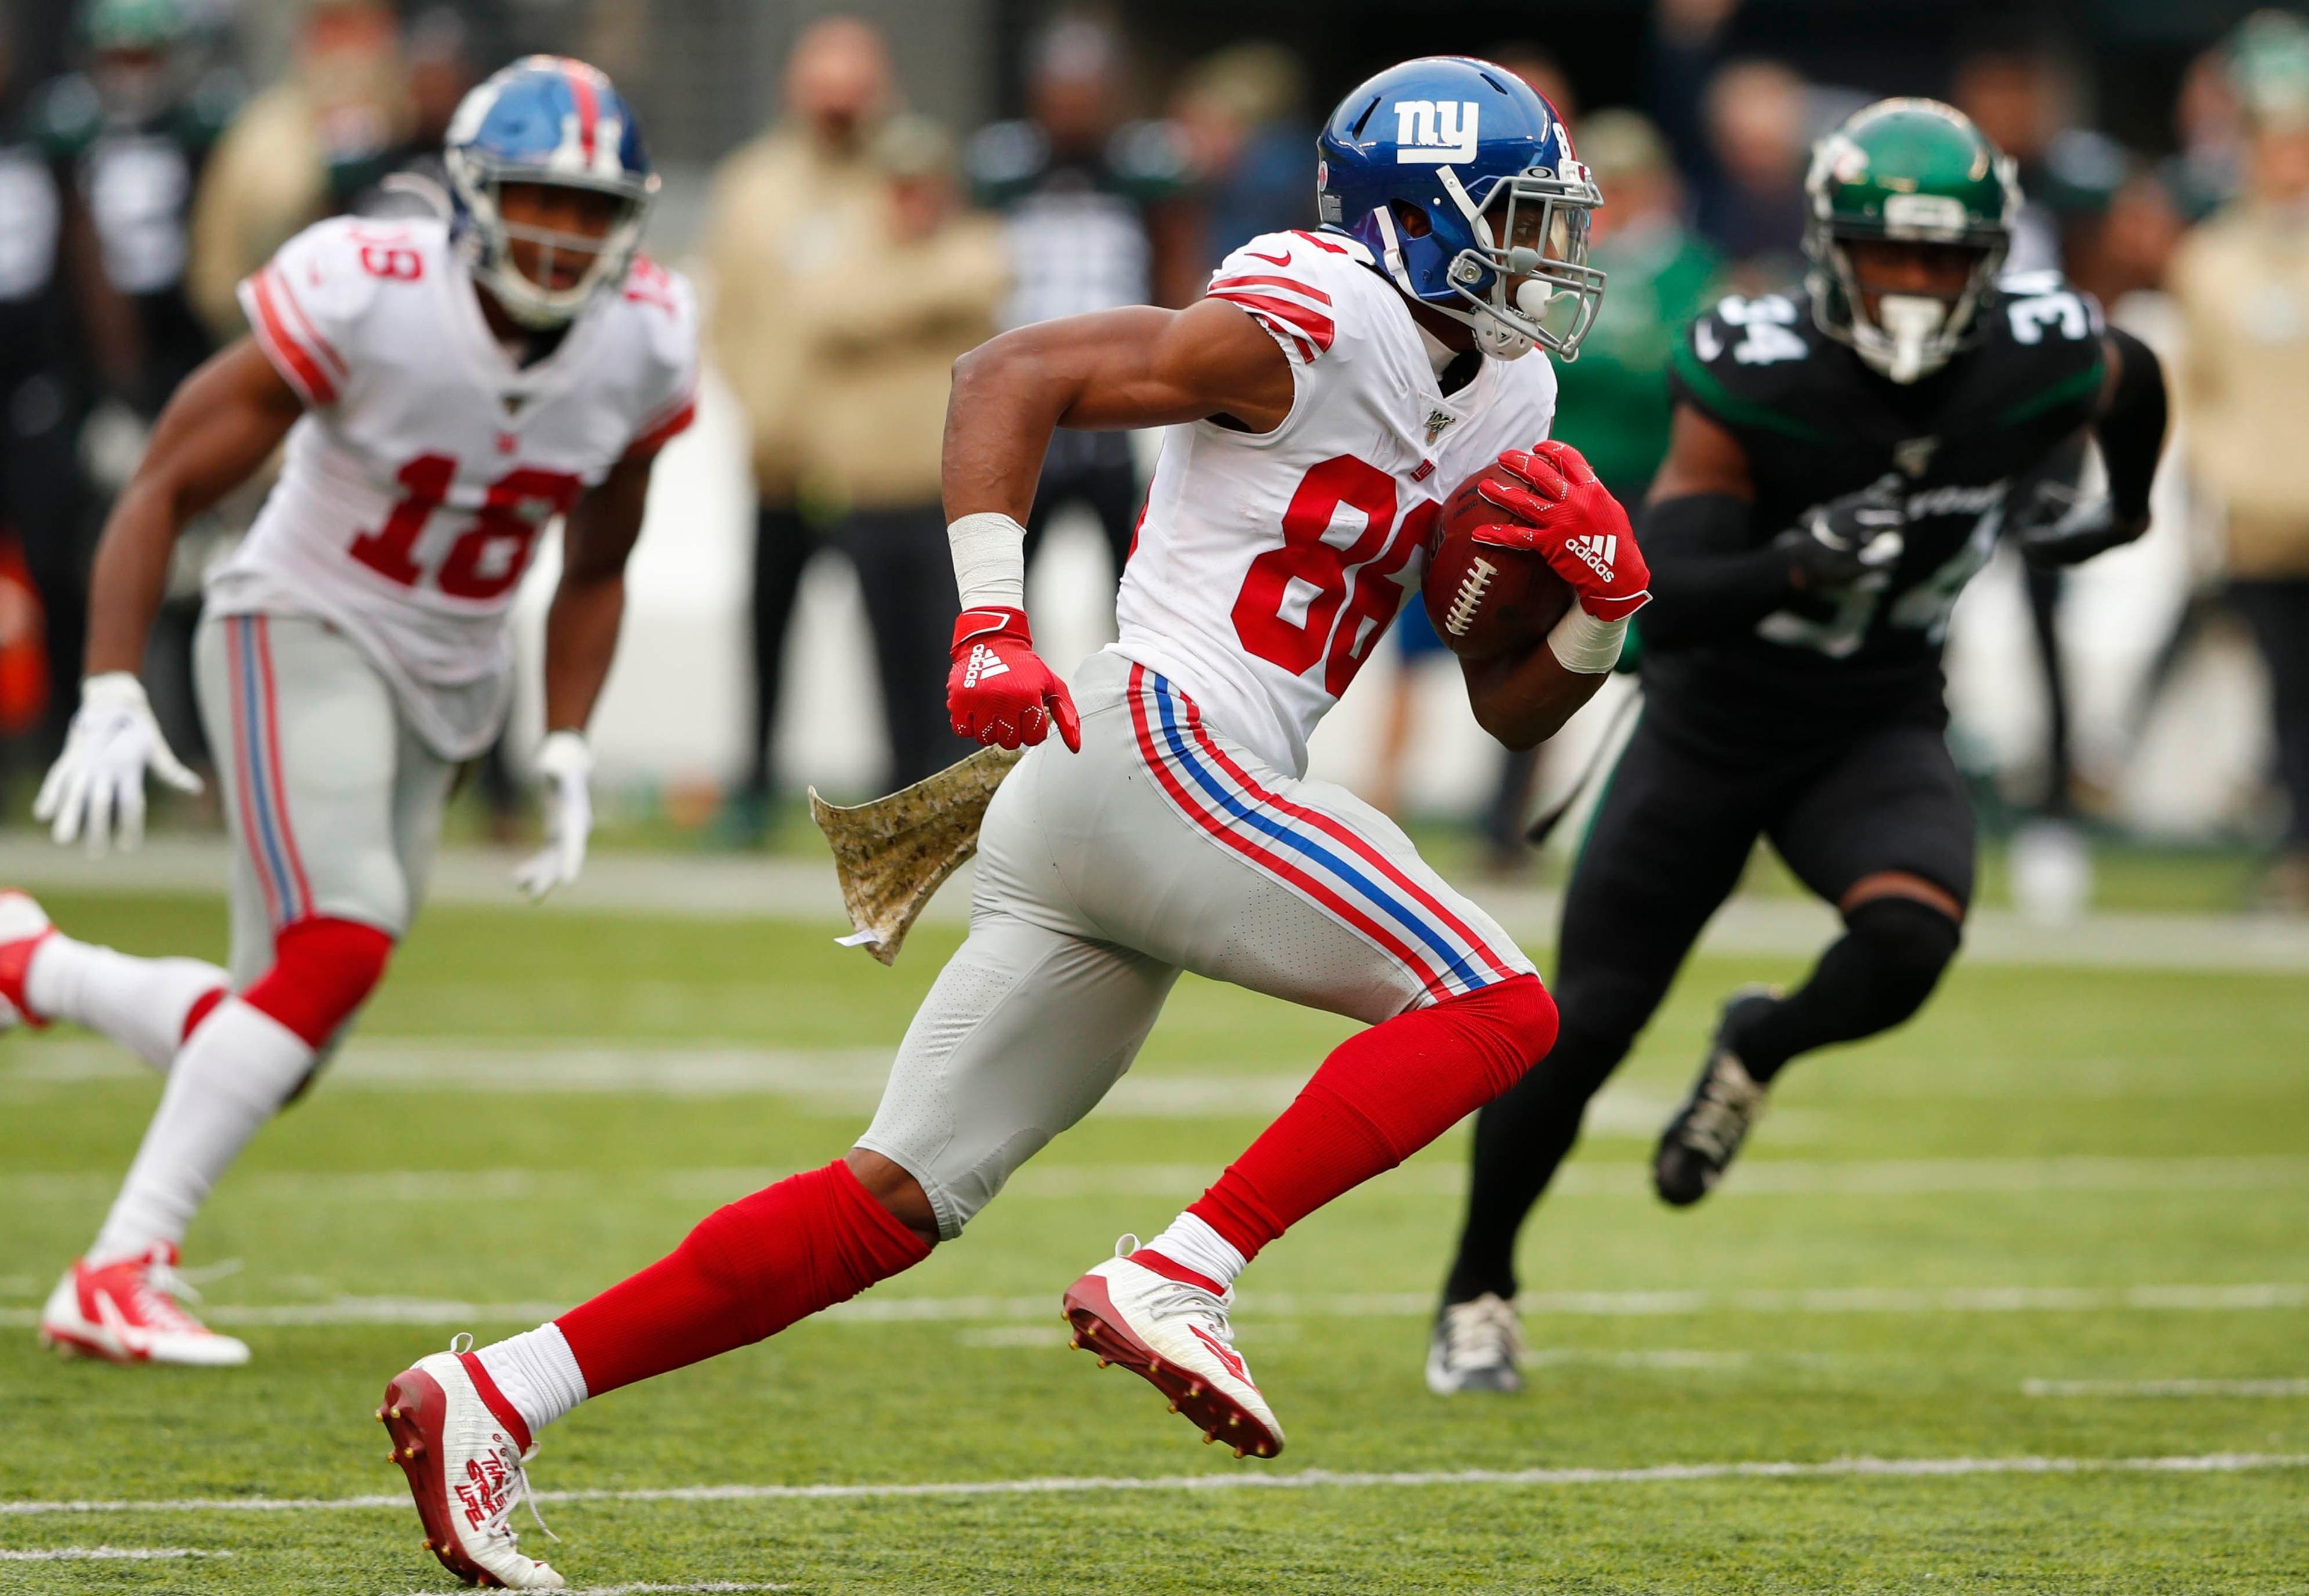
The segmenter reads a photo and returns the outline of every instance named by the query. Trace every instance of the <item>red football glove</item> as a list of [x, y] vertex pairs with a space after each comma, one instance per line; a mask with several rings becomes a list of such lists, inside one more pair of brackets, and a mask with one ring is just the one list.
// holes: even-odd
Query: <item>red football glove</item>
[[964, 611], [956, 622], [946, 696], [955, 733], [982, 744], [1013, 749], [1042, 744], [1053, 722], [1068, 750], [1080, 751], [1080, 721], [1066, 686], [1033, 652], [1025, 614], [1017, 609], [989, 607]]
[[1483, 500], [1514, 519], [1507, 523], [1480, 527], [1468, 535], [1477, 543], [1538, 552], [1575, 592], [1587, 614], [1604, 622], [1625, 619], [1649, 600], [1647, 565], [1633, 536], [1626, 511], [1600, 483], [1589, 464], [1570, 444], [1548, 440], [1529, 451], [1509, 450], [1484, 474], [1476, 491]]

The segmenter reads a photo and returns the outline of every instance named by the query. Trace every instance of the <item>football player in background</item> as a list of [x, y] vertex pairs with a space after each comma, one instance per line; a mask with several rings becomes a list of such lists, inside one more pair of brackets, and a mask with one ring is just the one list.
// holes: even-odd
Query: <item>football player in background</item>
[[[1272, 1457], [1284, 1434], [1232, 1342], [1232, 1280], [1252, 1256], [1304, 1215], [1404, 1159], [1516, 1080], [1553, 1041], [1555, 1012], [1531, 964], [1491, 919], [1424, 865], [1398, 827], [1336, 785], [1304, 778], [1307, 735], [1348, 685], [1418, 577], [1444, 495], [1484, 467], [1502, 513], [1484, 535], [1547, 560], [1579, 601], [1529, 654], [1467, 669], [1475, 717], [1501, 741], [1526, 746], [1552, 734], [1609, 671], [1647, 579], [1623, 514], [1574, 453], [1546, 444], [1556, 382], [1542, 347], [1570, 355], [1592, 317], [1602, 282], [1585, 263], [1587, 213], [1600, 199], [1547, 104], [1500, 68], [1443, 57], [1398, 65], [1351, 93], [1321, 136], [1320, 231], [1264, 234], [1230, 255], [1191, 309], [1123, 308], [1062, 318], [1003, 334], [958, 363], [944, 449], [944, 493], [963, 603], [947, 692], [956, 729], [982, 742], [1031, 748], [985, 812], [970, 932], [911, 1025], [872, 1125], [847, 1156], [720, 1209], [664, 1259], [542, 1327], [475, 1351], [434, 1354], [390, 1382], [382, 1411], [436, 1554], [461, 1577], [553, 1589], [560, 1576], [520, 1552], [508, 1523], [537, 1433], [584, 1400], [759, 1340], [913, 1265], [961, 1231], [1021, 1163], [1094, 1107], [1135, 1057], [1181, 969], [1363, 1020], [1273, 1126], [1167, 1230], [1088, 1272], [1063, 1297], [1082, 1343], [1152, 1380], [1208, 1437]], [[1119, 598], [1120, 640], [1063, 685], [1034, 653], [1023, 607], [1025, 522], [1051, 436], [1056, 428], [1171, 427]], [[1583, 561], [1569, 542], [1615, 534], [1618, 560]]]
[[197, 960], [136, 958], [68, 938], [22, 893], [0, 894], [0, 1024], [70, 1020], [108, 1034], [169, 1076], [160, 1106], [102, 1229], [42, 1309], [44, 1342], [120, 1362], [237, 1365], [248, 1350], [186, 1313], [172, 1267], [198, 1205], [258, 1128], [307, 1085], [379, 979], [417, 908], [454, 775], [498, 735], [511, 695], [506, 617], [540, 535], [566, 516], [564, 569], [547, 625], [545, 743], [550, 843], [519, 876], [537, 897], [577, 875], [590, 824], [585, 724], [609, 669], [654, 455], [689, 419], [696, 374], [694, 313], [688, 286], [636, 254], [654, 180], [630, 111], [605, 76], [578, 62], [532, 56], [476, 89], [458, 113], [445, 151], [458, 202], [455, 220], [325, 221], [298, 236], [239, 289], [253, 331], [199, 368], [169, 402], [98, 550], [82, 705], [35, 807], [59, 842], [140, 840], [146, 772], [180, 789], [198, 787], [161, 738], [137, 675], [174, 540], [188, 519], [256, 470], [286, 438], [287, 463], [248, 539], [211, 581], [195, 652], [201, 711], [216, 745], [232, 844], [230, 971]]
[[[1974, 816], [1945, 740], [1941, 645], [1957, 595], [2006, 534], [2036, 563], [2064, 566], [2140, 535], [2166, 416], [2157, 358], [2053, 272], [1999, 278], [2019, 198], [2009, 164], [1955, 109], [1930, 100], [1895, 99], [1862, 109], [1817, 147], [1809, 177], [1808, 276], [1802, 298], [1727, 298], [1693, 324], [1670, 369], [1676, 403], [1669, 453], [1640, 517], [1657, 594], [1643, 622], [1645, 710], [1599, 806], [1566, 896], [1556, 986], [1563, 1027], [1552, 1056], [1477, 1118], [1469, 1212], [1431, 1346], [1427, 1381], [1437, 1393], [1517, 1390], [1514, 1247], [1518, 1229], [1576, 1139], [1585, 1107], [1646, 1025], [1701, 928], [1737, 883], [1760, 834], [1846, 927], [1794, 993], [1744, 988], [1728, 998], [1692, 1091], [1660, 1138], [1653, 1179], [1665, 1202], [1695, 1203], [1723, 1177], [1782, 1067], [1801, 1053], [1897, 1027], [1921, 1006], [1957, 950], [1974, 883]], [[2081, 493], [2073, 464], [2088, 436], [2106, 461], [2106, 492]]]

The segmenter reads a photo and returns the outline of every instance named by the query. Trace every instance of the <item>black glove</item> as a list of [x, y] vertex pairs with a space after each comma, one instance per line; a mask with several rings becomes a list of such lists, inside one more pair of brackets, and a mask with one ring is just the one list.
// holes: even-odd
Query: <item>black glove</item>
[[1791, 583], [1804, 592], [1834, 592], [1848, 590], [1871, 574], [1890, 570], [1904, 550], [1905, 513], [1897, 483], [1888, 479], [1809, 510], [1796, 525], [1781, 533], [1773, 545], [1787, 555]]
[[2106, 494], [2085, 491], [2073, 481], [2050, 477], [2016, 485], [2008, 499], [2006, 525], [2030, 565], [2043, 569], [2074, 565], [2113, 548], [2136, 540], [2147, 530], [2149, 516], [2122, 517]]

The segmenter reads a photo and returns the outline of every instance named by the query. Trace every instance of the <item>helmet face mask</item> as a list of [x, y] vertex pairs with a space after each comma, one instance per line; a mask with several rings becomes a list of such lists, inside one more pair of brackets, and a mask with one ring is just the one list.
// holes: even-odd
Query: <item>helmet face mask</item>
[[1604, 274], [1587, 263], [1589, 214], [1603, 199], [1551, 107], [1513, 74], [1488, 63], [1464, 57], [1427, 57], [1401, 64], [1358, 87], [1334, 110], [1319, 141], [1318, 209], [1326, 228], [1362, 242], [1400, 292], [1470, 327], [1483, 355], [1510, 360], [1541, 346], [1565, 359], [1573, 358], [1600, 303]]
[[[1465, 306], [1436, 306], [1474, 328], [1487, 354], [1512, 359], [1536, 345], [1570, 359], [1575, 355], [1600, 306], [1605, 274], [1587, 263], [1591, 211], [1603, 199], [1585, 168], [1568, 160], [1561, 172], [1530, 171], [1494, 180], [1481, 202], [1466, 211], [1476, 242], [1453, 258], [1447, 277]], [[1466, 196], [1456, 181], [1448, 181], [1445, 191], [1456, 203]]]
[[[534, 56], [505, 69], [466, 96], [451, 124], [444, 156], [456, 207], [459, 249], [473, 275], [515, 321], [539, 330], [558, 329], [576, 317], [596, 296], [622, 283], [638, 250], [643, 224], [658, 185], [625, 104], [603, 75], [582, 63]], [[574, 188], [609, 195], [615, 206], [610, 226], [600, 237], [508, 219], [504, 191], [514, 184]], [[587, 259], [573, 282], [556, 288], [554, 265], [564, 252]], [[518, 254], [529, 254], [545, 279], [541, 282], [520, 269]]]
[[1979, 306], [1992, 290], [2003, 259], [2003, 250], [1934, 245], [1971, 256], [1971, 263], [1953, 292], [1872, 286], [1862, 272], [1854, 250], [1883, 241], [1871, 237], [1854, 237], [1832, 233], [1826, 246], [1842, 303], [1848, 308], [1848, 341], [1864, 361], [1896, 383], [1910, 384], [1942, 367], [1975, 335]]
[[[1890, 99], [1861, 109], [1816, 146], [1806, 184], [1809, 210], [1804, 242], [1814, 318], [1823, 332], [1853, 348], [1865, 363], [1896, 383], [1911, 384], [1939, 369], [1975, 338], [2007, 254], [2019, 193], [2012, 167], [1959, 112], [1932, 99]], [[1971, 267], [1950, 291], [1862, 281], [1852, 246], [1878, 242], [1941, 247], [1971, 254]]]

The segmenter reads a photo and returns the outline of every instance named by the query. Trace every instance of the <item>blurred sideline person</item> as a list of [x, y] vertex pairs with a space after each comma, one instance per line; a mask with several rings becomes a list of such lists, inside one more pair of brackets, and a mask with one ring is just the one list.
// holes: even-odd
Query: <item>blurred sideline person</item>
[[[1229, 1316], [1237, 1274], [1296, 1222], [1427, 1144], [1526, 1070], [1553, 1040], [1554, 1010], [1530, 964], [1492, 919], [1428, 867], [1401, 831], [1335, 784], [1304, 777], [1307, 742], [1414, 582], [1443, 496], [1479, 470], [1497, 521], [1474, 535], [1544, 563], [1576, 592], [1572, 612], [1526, 653], [1468, 666], [1465, 684], [1480, 724], [1506, 742], [1541, 741], [1596, 691], [1647, 586], [1637, 539], [1574, 451], [1546, 442], [1554, 374], [1539, 349], [1574, 350], [1600, 287], [1584, 263], [1585, 220], [1596, 197], [1555, 118], [1513, 77], [1465, 58], [1432, 57], [1397, 65], [1354, 91], [1326, 123], [1317, 229], [1261, 235], [1231, 255], [1191, 309], [1127, 306], [1007, 332], [958, 365], [942, 463], [953, 558], [965, 605], [953, 638], [947, 696], [956, 729], [985, 744], [1027, 750], [983, 811], [971, 928], [908, 1028], [874, 1122], [845, 1156], [721, 1207], [666, 1256], [532, 1332], [425, 1358], [389, 1380], [381, 1410], [432, 1538], [469, 1534], [438, 1482], [500, 1481], [507, 1506], [527, 1495], [523, 1462], [542, 1431], [585, 1402], [760, 1341], [911, 1268], [960, 1236], [1019, 1167], [1095, 1107], [1131, 1063], [1183, 970], [1363, 1022], [1200, 1199], [1143, 1248], [1130, 1237], [1059, 1298], [1081, 1345], [1149, 1380], [1204, 1436], [1272, 1459], [1285, 1437], [1239, 1350]], [[1169, 427], [1118, 609], [1121, 637], [1063, 683], [1035, 651], [1025, 610], [1024, 515], [1057, 427]], [[1439, 103], [1483, 127], [1445, 194], [1422, 156], [1451, 151]], [[516, 1588], [558, 1588], [559, 1575], [490, 1536], [490, 1574]], [[1336, 583], [1333, 602], [1294, 607], [1289, 584], [1301, 571]], [[1361, 532], [1344, 548], [1320, 539], [1334, 513], [1361, 511]]]
[[804, 274], [838, 270], [858, 244], [885, 226], [886, 185], [870, 152], [874, 135], [894, 106], [895, 91], [886, 45], [879, 30], [856, 18], [837, 15], [818, 21], [800, 33], [786, 68], [783, 110], [777, 125], [727, 158], [714, 177], [701, 251], [713, 278], [706, 339], [716, 367], [733, 390], [748, 420], [757, 505], [749, 615], [753, 694], [746, 768], [725, 820], [736, 841], [757, 841], [765, 826], [772, 789], [772, 752], [786, 641], [802, 572], [815, 547], [803, 498], [804, 431], [817, 379], [807, 342], [790, 311], [794, 282]]
[[2297, 67], [2258, 65], [2244, 77], [2251, 134], [2242, 195], [2183, 239], [2170, 280], [2186, 329], [2183, 382], [2190, 461], [2198, 483], [2225, 521], [2228, 600], [2247, 622], [2267, 667], [2279, 774], [2290, 813], [2266, 888], [2271, 903], [2296, 911], [2309, 910], [2309, 470], [2304, 470], [2303, 440], [2309, 437], [2309, 48]]
[[1808, 140], [1809, 88], [1800, 74], [1776, 60], [1724, 57], [1723, 42], [1740, 8], [1740, 0], [1654, 0], [1645, 53], [1646, 104], [1688, 186], [1696, 229], [1725, 257], [1734, 285], [1751, 293], [1787, 287], [1803, 271], [1799, 247], [1804, 216], [1802, 178]]
[[203, 1200], [258, 1129], [310, 1083], [379, 981], [419, 907], [455, 772], [498, 736], [511, 695], [506, 617], [538, 537], [566, 516], [565, 565], [546, 625], [546, 726], [537, 763], [554, 781], [552, 841], [518, 876], [533, 897], [575, 878], [592, 815], [585, 725], [610, 663], [623, 607], [622, 577], [657, 451], [691, 416], [696, 359], [688, 287], [635, 254], [654, 183], [632, 115], [605, 76], [571, 59], [531, 56], [478, 88], [454, 122], [448, 153], [460, 205], [457, 222], [331, 220], [300, 233], [241, 289], [254, 330], [200, 368], [164, 410], [142, 464], [115, 507], [96, 560], [85, 677], [69, 738], [34, 807], [61, 843], [140, 841], [147, 778], [197, 788], [161, 737], [137, 677], [172, 547], [186, 519], [287, 445], [288, 462], [251, 535], [212, 577], [196, 649], [202, 711], [215, 737], [231, 842], [229, 971], [194, 958], [135, 958], [66, 937], [25, 894], [0, 893], [0, 1024], [72, 1022], [99, 1031], [168, 1076], [161, 1100], [100, 1233], [59, 1281], [39, 1316], [43, 1342], [116, 1362], [218, 1366], [246, 1362], [247, 1347], [204, 1327], [177, 1302], [179, 1247]]
[[[2071, 236], [2083, 229], [2079, 214], [2105, 207], [2106, 194], [2087, 196], [2063, 177], [2057, 157], [2064, 141], [2097, 145], [2097, 137], [2072, 126], [2076, 95], [2073, 72], [2051, 43], [2023, 24], [1974, 47], [1955, 68], [1950, 98], [2014, 163], [2021, 193], [2008, 272], [2066, 271]], [[2024, 561], [2023, 582], [2046, 710], [2042, 737], [2042, 783], [2029, 807], [2033, 813], [2009, 839], [2009, 871], [2015, 906], [2039, 920], [2056, 922], [2075, 918], [2091, 899], [2092, 858], [2076, 822], [2079, 782], [2075, 768], [2071, 686], [2061, 646], [2059, 617], [2066, 578], [2063, 569]]]
[[1212, 269], [1244, 240], [1267, 232], [1312, 225], [1315, 219], [1305, 186], [1304, 154], [1314, 135], [1304, 114], [1304, 69], [1296, 55], [1278, 44], [1254, 42], [1223, 48], [1194, 65], [1174, 98], [1173, 117], [1185, 147], [1197, 197], [1195, 220], [1200, 235], [1197, 266]]
[[[200, 68], [182, 0], [89, 0], [80, 13], [87, 68], [51, 84], [44, 99], [43, 123], [66, 201], [95, 246], [74, 257], [76, 296], [98, 384], [94, 404], [79, 431], [80, 466], [99, 500], [117, 494], [134, 468], [154, 418], [169, 394], [212, 350], [214, 341], [188, 298], [189, 223], [195, 194], [239, 91], [230, 73]], [[191, 687], [191, 633], [198, 613], [197, 576], [188, 567], [175, 580], [152, 637], [147, 668], [154, 706], [163, 729], [197, 765], [206, 758]], [[59, 660], [58, 684], [73, 680], [78, 663]], [[75, 562], [85, 554], [75, 536]]]
[[216, 339], [229, 339], [246, 329], [238, 286], [301, 229], [339, 211], [381, 174], [383, 160], [407, 138], [409, 111], [393, 13], [377, 0], [314, 0], [300, 19], [291, 71], [243, 107], [220, 141], [195, 205], [188, 285], [194, 301]]
[[1754, 293], [1786, 287], [1802, 273], [1799, 247], [1805, 219], [1803, 182], [1808, 129], [1807, 85], [1795, 71], [1775, 60], [1736, 60], [1722, 65], [1708, 82], [1703, 104], [1714, 180], [1702, 189], [1699, 213], [1703, 234], [1728, 260], [1734, 279]]
[[872, 231], [837, 254], [794, 275], [787, 310], [811, 377], [799, 430], [808, 498], [828, 508], [832, 543], [854, 565], [871, 630], [891, 755], [889, 789], [908, 786], [973, 751], [953, 733], [946, 710], [941, 673], [959, 605], [939, 496], [940, 452], [953, 362], [991, 336], [1008, 280], [1008, 258], [991, 220], [958, 210], [952, 141], [934, 122], [903, 114], [880, 126], [869, 147], [886, 205]]
[[[1014, 329], [1057, 318], [1135, 305], [1183, 306], [1197, 292], [1197, 241], [1192, 214], [1183, 202], [1189, 174], [1186, 142], [1172, 124], [1123, 119], [1129, 90], [1120, 39], [1105, 23], [1077, 15], [1062, 17], [1034, 41], [1028, 68], [1028, 117], [983, 127], [970, 142], [966, 161], [978, 203], [1003, 217], [1014, 280], [1001, 324]], [[1029, 565], [1053, 516], [1079, 503], [1096, 517], [1118, 581], [1130, 548], [1141, 494], [1129, 433], [1060, 431], [1053, 438], [1027, 522]]]
[[[1671, 360], [1674, 409], [1668, 452], [1640, 517], [1656, 596], [1643, 616], [1644, 712], [1607, 781], [1565, 896], [1557, 976], [1561, 1034], [1544, 1061], [1477, 1116], [1467, 1215], [1431, 1342], [1426, 1380], [1437, 1394], [1519, 1390], [1514, 1250], [1518, 1229], [1575, 1143], [1587, 1106], [1649, 1022], [1695, 941], [1766, 837], [1807, 888], [1838, 909], [1845, 928], [1794, 993], [1746, 988], [1728, 996], [1690, 1094], [1659, 1137], [1652, 1183], [1664, 1202], [1696, 1203], [1721, 1180], [1763, 1109], [1771, 1082], [1795, 1057], [1899, 1026], [1924, 1004], [1958, 950], [1975, 879], [1974, 816], [1947, 745], [1941, 654], [1950, 608], [2011, 525], [2033, 559], [2070, 565], [2141, 535], [2167, 409], [2158, 359], [2054, 274], [1998, 278], [2019, 196], [2011, 168], [1959, 111], [1933, 100], [1890, 99], [1863, 108], [1818, 145], [1811, 168], [1810, 277], [1800, 297], [1727, 298], [1692, 324]], [[2107, 494], [2089, 496], [2045, 467], [2088, 432], [2108, 461]]]
[[74, 288], [105, 282], [83, 208], [67, 204], [69, 184], [60, 181], [37, 114], [39, 99], [17, 74], [4, 16], [0, 16], [0, 531], [14, 535], [39, 603], [48, 692], [45, 718], [29, 752], [38, 760], [54, 758], [72, 708], [63, 686], [78, 674], [84, 622], [87, 494], [75, 451], [91, 384]]
[[1589, 258], [1606, 272], [1609, 288], [1578, 360], [1561, 368], [1559, 435], [1583, 453], [1610, 491], [1625, 503], [1639, 503], [1668, 447], [1671, 411], [1665, 376], [1682, 331], [1704, 306], [1723, 264], [1718, 253], [1683, 225], [1683, 191], [1664, 140], [1647, 117], [1629, 109], [1596, 112], [1578, 126], [1579, 147], [1605, 201], [1596, 213]]

